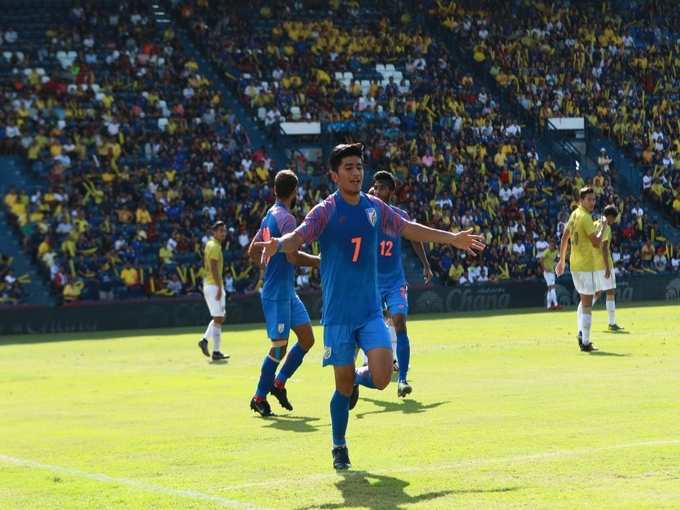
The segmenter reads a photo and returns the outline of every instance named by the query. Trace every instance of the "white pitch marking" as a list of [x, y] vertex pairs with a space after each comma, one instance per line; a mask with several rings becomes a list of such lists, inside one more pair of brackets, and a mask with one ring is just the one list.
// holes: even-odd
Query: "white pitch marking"
[[184, 489], [173, 489], [134, 479], [113, 477], [102, 473], [91, 473], [72, 468], [42, 463], [0, 454], [0, 463], [34, 469], [40, 469], [67, 476], [107, 483], [113, 483], [136, 489], [145, 492], [191, 499], [214, 503], [227, 508], [242, 510], [272, 510], [267, 508], [218, 496], [206, 494], [194, 490]]

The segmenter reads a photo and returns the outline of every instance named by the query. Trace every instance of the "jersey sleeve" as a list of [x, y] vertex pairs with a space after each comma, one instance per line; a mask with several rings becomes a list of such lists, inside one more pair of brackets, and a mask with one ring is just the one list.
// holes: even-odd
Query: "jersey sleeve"
[[297, 225], [295, 218], [292, 214], [289, 213], [278, 219], [278, 225], [280, 236], [294, 231]]
[[300, 225], [293, 231], [302, 238], [305, 243], [311, 242], [318, 238], [323, 232], [331, 217], [334, 211], [334, 199], [331, 197], [318, 204], [308, 213]]
[[403, 216], [390, 207], [377, 197], [368, 195], [369, 198], [378, 209], [380, 214], [381, 222], [381, 228], [386, 235], [394, 237], [400, 237], [403, 230], [408, 222]]

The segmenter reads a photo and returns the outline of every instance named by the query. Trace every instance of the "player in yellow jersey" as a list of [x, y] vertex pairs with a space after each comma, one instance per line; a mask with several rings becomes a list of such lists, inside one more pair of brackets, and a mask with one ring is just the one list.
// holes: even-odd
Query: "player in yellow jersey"
[[579, 347], [584, 352], [591, 352], [595, 349], [590, 340], [590, 333], [592, 321], [592, 310], [593, 296], [596, 290], [595, 283], [594, 248], [601, 247], [602, 230], [597, 231], [592, 218], [592, 212], [595, 206], [596, 200], [593, 188], [585, 187], [579, 190], [579, 205], [571, 214], [567, 226], [562, 236], [560, 250], [560, 259], [556, 267], [556, 274], [559, 278], [564, 272], [567, 250], [571, 245], [570, 258], [570, 268], [574, 285], [580, 296], [580, 302], [577, 312], [577, 319], [579, 330]]
[[616, 280], [611, 252], [611, 242], [612, 236], [611, 225], [615, 223], [618, 216], [618, 209], [613, 205], [607, 205], [604, 210], [604, 215], [596, 222], [597, 228], [602, 228], [602, 244], [601, 248], [594, 248], [595, 267], [596, 295], [594, 301], [597, 301], [600, 292], [606, 292], [606, 307], [608, 314], [609, 331], [618, 331], [622, 329], [616, 322], [615, 303], [615, 298]]
[[546, 296], [546, 305], [548, 310], [553, 310], [561, 308], [558, 302], [555, 287], [555, 261], [559, 254], [554, 241], [550, 239], [548, 248], [543, 253], [539, 260], [543, 270], [543, 275], [548, 288]]
[[221, 334], [221, 326], [224, 321], [226, 301], [226, 297], [223, 287], [223, 262], [222, 243], [226, 236], [226, 224], [222, 221], [218, 221], [211, 226], [212, 237], [206, 244], [204, 251], [204, 266], [203, 291], [204, 297], [212, 318], [205, 332], [204, 336], [198, 345], [205, 356], [211, 357], [208, 347], [208, 338], [212, 337], [213, 344], [212, 361], [224, 361], [230, 357], [220, 352]]

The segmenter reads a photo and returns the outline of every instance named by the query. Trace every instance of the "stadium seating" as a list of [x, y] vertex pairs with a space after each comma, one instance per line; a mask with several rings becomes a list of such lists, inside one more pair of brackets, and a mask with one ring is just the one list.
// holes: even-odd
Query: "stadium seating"
[[[226, 250], [227, 267], [235, 274], [236, 289], [243, 291], [257, 283], [256, 271], [243, 259], [238, 231], [252, 229], [269, 199], [269, 188], [254, 185], [268, 180], [269, 160], [263, 150], [250, 148], [247, 135], [231, 112], [224, 107], [219, 94], [197, 70], [197, 64], [183, 54], [172, 29], [156, 30], [144, 3], [111, 3], [101, 6], [69, 9], [68, 16], [48, 5], [12, 19], [19, 38], [13, 48], [25, 55], [23, 61], [14, 60], [3, 68], [2, 86], [4, 125], [16, 127], [20, 134], [8, 137], [6, 126], [4, 143], [24, 152], [31, 165], [31, 171], [49, 184], [32, 195], [25, 190], [11, 190], [4, 201], [22, 234], [28, 251], [43, 266], [57, 293], [67, 300], [194, 293], [201, 273], [202, 241], [212, 220], [219, 216], [232, 219]], [[127, 262], [137, 274], [126, 283], [120, 276]], [[168, 286], [177, 274], [182, 286]], [[75, 289], [65, 287], [61, 274]]]
[[[454, 284], [487, 279], [529, 278], [538, 276], [537, 257], [545, 241], [558, 235], [575, 200], [575, 191], [586, 182], [582, 178], [539, 159], [532, 141], [523, 136], [517, 120], [504, 113], [489, 92], [477, 86], [473, 77], [462, 72], [443, 46], [406, 18], [389, 19], [390, 13], [361, 8], [352, 16], [352, 33], [359, 32], [357, 53], [349, 55], [324, 42], [326, 37], [339, 37], [337, 16], [324, 12], [291, 10], [274, 14], [264, 7], [258, 16], [231, 11], [220, 14], [218, 5], [183, 2], [184, 14], [205, 52], [226, 75], [235, 81], [241, 98], [268, 127], [292, 116], [324, 121], [327, 131], [351, 132], [353, 138], [366, 142], [369, 168], [391, 170], [402, 182], [398, 202], [416, 218], [438, 227], [474, 226], [488, 233], [489, 248], [480, 262], [470, 262], [454, 250], [432, 247], [432, 255], [440, 281]], [[609, 175], [598, 175], [594, 179], [601, 205], [614, 201], [622, 210], [622, 225], [633, 227], [622, 240], [626, 252], [638, 249], [649, 234], [664, 252], [669, 249], [643, 216], [631, 218], [628, 205], [615, 195]], [[361, 46], [364, 36], [378, 33], [388, 44]], [[395, 55], [393, 40], [408, 40], [402, 51]], [[288, 110], [281, 107], [283, 97], [293, 97], [292, 107]], [[295, 93], [297, 77], [301, 78], [299, 87], [310, 86], [304, 93]], [[633, 270], [626, 260], [622, 260], [621, 271]], [[380, 75], [376, 80], [358, 78], [372, 73]], [[267, 79], [266, 87], [256, 86]]]
[[476, 61], [485, 65], [498, 84], [508, 89], [523, 107], [543, 123], [551, 116], [585, 116], [590, 124], [612, 138], [640, 163], [645, 173], [642, 192], [666, 208], [676, 225], [680, 225], [680, 126], [677, 121], [680, 61], [677, 57], [677, 42], [680, 38], [679, 12], [675, 1], [655, 1], [653, 10], [644, 3], [631, 5], [602, 4], [598, 2], [570, 5], [532, 1], [517, 5], [511, 3], [477, 2], [435, 3], [429, 11], [447, 28], [454, 32]]
[[[0, 57], [0, 148], [25, 154], [33, 173], [47, 183], [38, 191], [13, 189], [3, 198], [28, 251], [42, 267], [56, 295], [65, 301], [132, 298], [196, 293], [200, 286], [202, 247], [209, 224], [217, 217], [227, 219], [230, 227], [225, 250], [228, 291], [241, 293], [257, 291], [259, 273], [242, 254], [272, 198], [269, 185], [273, 167], [265, 149], [250, 146], [249, 137], [216, 88], [199, 71], [199, 64], [181, 47], [172, 26], [156, 27], [147, 3], [131, 1], [82, 6], [49, 4], [15, 11], [2, 23], [3, 41]], [[548, 239], [558, 238], [584, 178], [572, 169], [560, 168], [546, 155], [538, 154], [533, 138], [523, 132], [520, 121], [500, 107], [500, 101], [460, 67], [444, 45], [406, 10], [352, 6], [343, 16], [332, 16], [327, 9], [272, 8], [266, 2], [254, 2], [246, 12], [218, 2], [191, 0], [177, 3], [175, 15], [186, 26], [265, 131], [272, 134], [281, 120], [319, 120], [327, 131], [365, 141], [368, 169], [389, 169], [399, 178], [398, 201], [415, 219], [444, 228], [475, 228], [485, 233], [489, 247], [480, 260], [470, 260], [456, 250], [429, 247], [439, 282], [454, 285], [540, 276], [537, 258]], [[562, 114], [583, 113], [605, 130], [621, 112], [612, 108], [604, 115], [550, 96], [539, 71], [555, 63], [543, 57], [542, 64], [511, 76], [532, 37], [504, 39], [515, 22], [489, 10], [434, 3], [429, 12], [459, 35], [468, 35], [475, 58], [484, 57], [499, 82], [517, 93], [535, 91], [526, 107], [537, 115], [547, 115], [548, 104]], [[674, 270], [678, 249], [668, 245], [634, 199], [616, 196], [609, 173], [593, 177], [600, 204], [616, 203], [623, 213], [613, 241], [620, 272]], [[303, 214], [330, 191], [323, 179], [301, 185], [298, 196]], [[654, 168], [649, 193], [658, 193], [666, 201], [679, 172]], [[567, 8], [554, 12], [556, 22], [577, 15]], [[341, 8], [339, 2], [330, 2], [331, 11]], [[308, 285], [319, 282], [315, 271]], [[540, 15], [526, 17], [537, 24]], [[563, 78], [564, 87], [577, 85]]]

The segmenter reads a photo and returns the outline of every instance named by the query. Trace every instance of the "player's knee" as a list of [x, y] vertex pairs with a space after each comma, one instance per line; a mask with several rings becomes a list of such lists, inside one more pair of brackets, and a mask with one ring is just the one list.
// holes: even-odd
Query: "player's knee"
[[311, 337], [307, 337], [301, 338], [298, 339], [298, 342], [305, 352], [307, 352], [313, 347], [314, 343], [314, 338], [312, 335]]
[[373, 383], [376, 389], [381, 390], [385, 389], [389, 385], [391, 378], [391, 372], [382, 372], [375, 374], [372, 373], [372, 377]]
[[269, 352], [269, 357], [275, 361], [280, 362], [286, 354], [287, 348], [287, 340], [277, 340], [273, 341]]
[[404, 316], [405, 315], [397, 314], [392, 317], [393, 324], [396, 332], [405, 332], [406, 330], [406, 320]]

